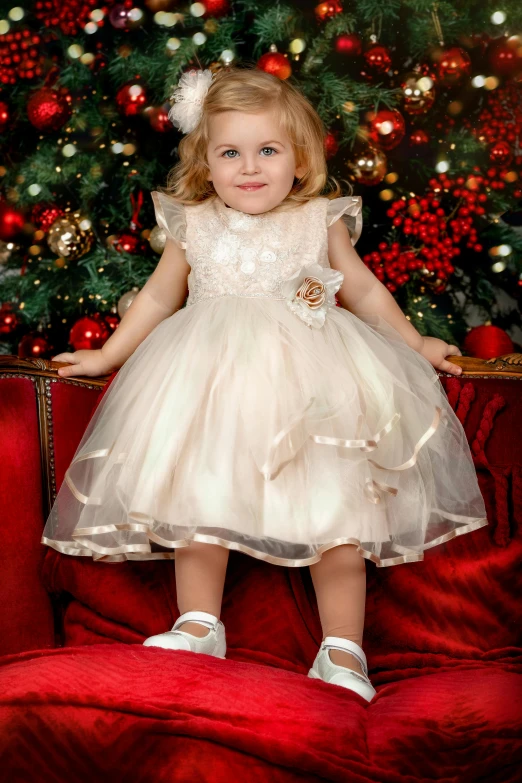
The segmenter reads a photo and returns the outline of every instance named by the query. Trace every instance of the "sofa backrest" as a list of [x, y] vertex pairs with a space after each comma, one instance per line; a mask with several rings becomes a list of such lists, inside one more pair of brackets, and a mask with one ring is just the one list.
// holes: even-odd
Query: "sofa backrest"
[[39, 541], [46, 516], [76, 446], [105, 385], [107, 379], [61, 380], [51, 365], [60, 366], [42, 359], [28, 360], [3, 354], [0, 358], [0, 508], [2, 536], [0, 551], [0, 655], [9, 653], [55, 646], [55, 622], [53, 616], [53, 604], [41, 580], [41, 568], [46, 551]]
[[[109, 564], [61, 554], [40, 544], [42, 526], [90, 417], [113, 377], [62, 379], [56, 374], [57, 363], [0, 356], [0, 508], [4, 521], [6, 545], [0, 550], [3, 595], [8, 597], [0, 606], [0, 623], [4, 633], [0, 640], [0, 654], [53, 646], [56, 640], [66, 645], [119, 642], [140, 642], [144, 637], [168, 628], [177, 616], [174, 571], [171, 560]], [[460, 657], [486, 654], [493, 644], [500, 651], [510, 649], [521, 635], [516, 610], [520, 594], [522, 547], [522, 440], [516, 435], [521, 429], [522, 356], [490, 363], [457, 356], [465, 371], [460, 377], [438, 374], [469, 439], [488, 513], [488, 526], [427, 551], [425, 561], [378, 570], [368, 563], [368, 592], [365, 649], [374, 666], [386, 668], [396, 655], [406, 662], [407, 651]], [[264, 660], [304, 671], [320, 637], [320, 625], [308, 569], [285, 569], [231, 552], [222, 610], [233, 658]], [[68, 595], [62, 619], [58, 596]], [[53, 606], [58, 634], [53, 637]], [[244, 648], [244, 639], [251, 641], [251, 649]], [[266, 600], [270, 601], [273, 611], [267, 613]]]

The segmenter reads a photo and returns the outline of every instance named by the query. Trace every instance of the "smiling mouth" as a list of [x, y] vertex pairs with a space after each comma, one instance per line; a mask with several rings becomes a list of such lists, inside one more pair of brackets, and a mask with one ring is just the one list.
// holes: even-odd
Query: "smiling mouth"
[[241, 189], [249, 191], [250, 190], [254, 191], [255, 190], [259, 190], [263, 187], [265, 186], [264, 182], [263, 184], [257, 185], [249, 185], [237, 186]]

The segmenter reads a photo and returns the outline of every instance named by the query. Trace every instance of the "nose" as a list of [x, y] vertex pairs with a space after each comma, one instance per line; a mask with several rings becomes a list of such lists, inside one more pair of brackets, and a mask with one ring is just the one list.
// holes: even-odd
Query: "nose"
[[250, 155], [245, 154], [242, 159], [243, 162], [242, 171], [244, 174], [251, 175], [259, 172], [260, 170], [259, 159], [254, 152], [254, 154]]

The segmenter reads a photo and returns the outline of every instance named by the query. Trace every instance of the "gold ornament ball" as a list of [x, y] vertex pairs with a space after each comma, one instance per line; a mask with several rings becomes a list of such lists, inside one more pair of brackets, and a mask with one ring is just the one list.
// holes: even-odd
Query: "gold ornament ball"
[[150, 245], [153, 251], [158, 254], [162, 253], [165, 247], [167, 237], [164, 229], [159, 226], [155, 226], [150, 232], [148, 239]]
[[345, 164], [348, 169], [348, 173], [349, 178], [363, 185], [375, 185], [382, 182], [387, 172], [387, 160], [386, 156], [382, 151], [372, 147], [367, 147], [352, 156]]
[[75, 260], [86, 254], [90, 249], [94, 240], [94, 236], [90, 228], [81, 228], [82, 219], [79, 213], [75, 212], [76, 213], [58, 218], [51, 226], [48, 232], [47, 241], [50, 248], [57, 256], [61, 256], [68, 260]]
[[131, 305], [133, 301], [139, 292], [140, 289], [135, 285], [131, 290], [122, 295], [118, 301], [117, 306], [117, 310], [120, 317], [122, 319], [125, 313]]
[[433, 81], [430, 77], [414, 72], [406, 74], [401, 80], [401, 87], [403, 95], [403, 105], [404, 111], [413, 116], [424, 114], [431, 108], [435, 100], [435, 86]]

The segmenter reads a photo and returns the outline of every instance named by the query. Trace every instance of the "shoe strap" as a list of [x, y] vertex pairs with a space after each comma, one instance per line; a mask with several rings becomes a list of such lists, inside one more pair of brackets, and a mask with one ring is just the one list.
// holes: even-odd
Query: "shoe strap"
[[181, 615], [176, 621], [172, 629], [172, 631], [176, 630], [182, 623], [189, 621], [197, 622], [212, 629], [215, 629], [219, 621], [217, 617], [209, 613], [201, 611], [190, 611]]
[[350, 653], [359, 660], [364, 672], [368, 677], [367, 662], [365, 654], [361, 647], [353, 641], [345, 639], [341, 637], [328, 636], [323, 640], [322, 645], [323, 649], [329, 648], [330, 649], [336, 649]]

